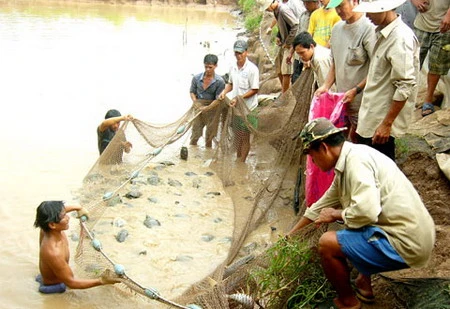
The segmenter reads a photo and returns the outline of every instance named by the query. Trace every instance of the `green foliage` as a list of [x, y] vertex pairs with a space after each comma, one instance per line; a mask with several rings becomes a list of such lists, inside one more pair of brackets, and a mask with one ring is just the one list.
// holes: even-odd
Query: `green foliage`
[[401, 138], [397, 138], [395, 139], [396, 153], [396, 157], [401, 157], [408, 154], [410, 149], [409, 145], [406, 139]]
[[260, 7], [259, 9], [260, 4], [255, 0], [239, 0], [239, 5], [241, 8], [243, 12], [245, 17], [244, 21], [246, 29], [252, 32], [259, 27], [260, 24], [262, 19], [262, 12], [260, 12]]
[[263, 299], [267, 308], [309, 308], [329, 297], [334, 293], [330, 285], [323, 274], [317, 254], [311, 249], [308, 243], [297, 239], [290, 240], [280, 239], [276, 244], [267, 251], [267, 267], [261, 268], [254, 270], [250, 273], [250, 278], [254, 281], [257, 286], [255, 294], [255, 299]]

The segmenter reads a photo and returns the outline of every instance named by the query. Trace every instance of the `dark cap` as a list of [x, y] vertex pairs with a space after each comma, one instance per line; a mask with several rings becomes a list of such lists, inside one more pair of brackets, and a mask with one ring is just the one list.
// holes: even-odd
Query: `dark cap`
[[248, 43], [246, 41], [242, 40], [239, 40], [235, 42], [233, 48], [235, 52], [237, 52], [242, 53], [248, 49]]
[[307, 152], [310, 148], [312, 143], [316, 141], [321, 141], [325, 139], [329, 136], [338, 133], [347, 129], [346, 127], [342, 128], [338, 128], [334, 126], [332, 122], [328, 118], [320, 117], [322, 118], [317, 118], [307, 123], [301, 132], [296, 136], [301, 138], [303, 146], [303, 152]]
[[120, 117], [121, 115], [121, 114], [118, 110], [114, 109], [110, 109], [110, 111], [109, 109], [105, 116], [105, 119], [107, 119], [115, 117]]

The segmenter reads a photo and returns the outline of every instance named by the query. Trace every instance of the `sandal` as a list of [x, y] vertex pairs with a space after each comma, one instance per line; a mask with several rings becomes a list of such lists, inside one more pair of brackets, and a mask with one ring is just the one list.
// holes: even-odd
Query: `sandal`
[[423, 117], [427, 116], [435, 112], [434, 105], [431, 103], [425, 102], [422, 106], [422, 117]]

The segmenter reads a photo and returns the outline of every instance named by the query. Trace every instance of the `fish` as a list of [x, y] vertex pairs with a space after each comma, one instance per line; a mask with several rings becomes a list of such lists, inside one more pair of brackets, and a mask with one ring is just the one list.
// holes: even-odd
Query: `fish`
[[145, 221], [144, 219], [144, 224], [147, 228], [151, 228], [155, 226], [161, 226], [161, 222], [160, 224], [159, 220], [155, 219], [150, 216], [147, 215]]
[[243, 293], [237, 293], [235, 294], [227, 295], [227, 298], [233, 302], [238, 304], [242, 306], [242, 308], [247, 309], [253, 309], [255, 305], [255, 303], [252, 297]]
[[125, 241], [125, 240], [128, 236], [129, 234], [127, 230], [126, 229], [122, 229], [116, 236], [116, 240], [121, 243]]

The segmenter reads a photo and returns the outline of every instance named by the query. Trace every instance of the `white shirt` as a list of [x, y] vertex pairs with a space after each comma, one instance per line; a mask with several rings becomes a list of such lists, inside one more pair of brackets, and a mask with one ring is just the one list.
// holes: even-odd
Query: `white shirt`
[[[239, 95], [243, 95], [247, 92], [252, 89], [259, 89], [259, 70], [257, 66], [247, 59], [241, 69], [239, 69], [236, 63], [231, 67], [230, 72], [230, 77], [229, 81], [233, 86], [229, 96], [231, 99]], [[245, 99], [247, 107], [251, 110], [255, 109], [258, 105], [258, 98], [257, 93], [251, 97]]]

